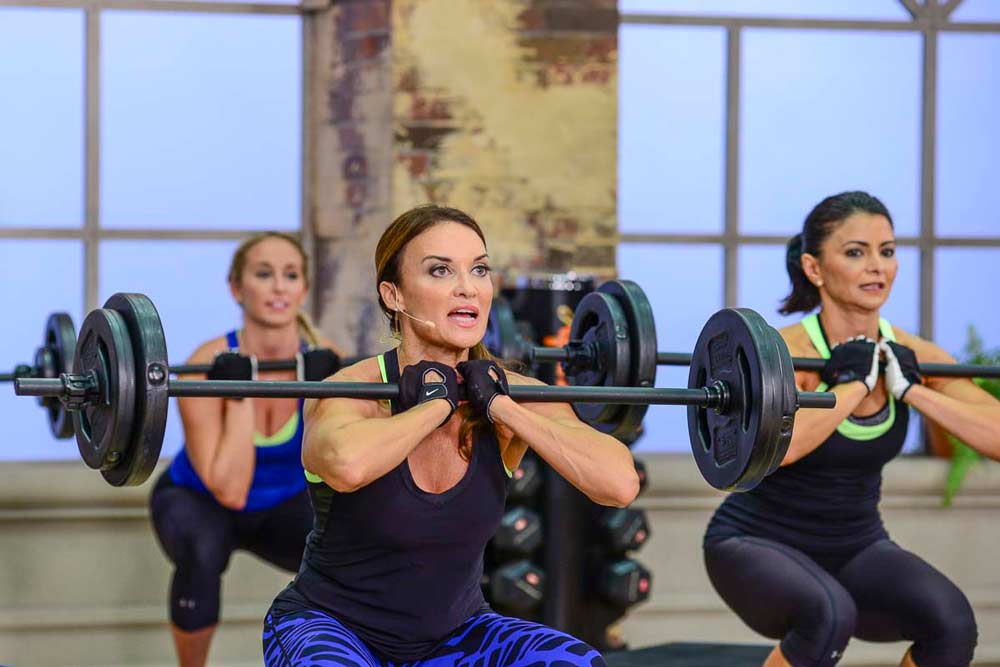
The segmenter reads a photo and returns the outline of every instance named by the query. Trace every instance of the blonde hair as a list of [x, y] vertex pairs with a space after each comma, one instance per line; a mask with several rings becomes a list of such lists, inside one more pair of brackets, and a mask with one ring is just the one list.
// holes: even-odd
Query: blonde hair
[[[243, 240], [235, 250], [232, 258], [227, 277], [230, 284], [239, 285], [246, 266], [248, 252], [260, 242], [273, 238], [284, 240], [293, 246], [299, 254], [302, 261], [302, 269], [306, 287], [309, 288], [309, 259], [299, 239], [290, 233], [275, 231], [267, 231], [254, 234]], [[311, 346], [319, 346], [321, 339], [321, 334], [308, 314], [304, 310], [299, 310], [296, 315], [299, 332]]]
[[[398, 216], [383, 233], [378, 242], [375, 254], [376, 288], [379, 305], [387, 319], [394, 338], [401, 338], [397, 312], [384, 302], [377, 287], [384, 281], [399, 285], [401, 281], [400, 266], [403, 251], [409, 242], [431, 227], [448, 222], [460, 224], [473, 230], [486, 246], [485, 236], [477, 222], [469, 215], [457, 209], [428, 204], [413, 208]], [[462, 420], [459, 432], [459, 453], [466, 460], [470, 460], [473, 434], [495, 431], [494, 425], [483, 415], [473, 414], [471, 405], [465, 403], [455, 413]], [[481, 341], [469, 350], [469, 360], [486, 359], [496, 361]]]

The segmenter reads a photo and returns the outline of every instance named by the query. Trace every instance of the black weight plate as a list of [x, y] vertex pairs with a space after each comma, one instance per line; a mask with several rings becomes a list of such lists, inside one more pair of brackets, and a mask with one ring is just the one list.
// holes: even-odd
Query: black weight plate
[[[639, 387], [654, 387], [657, 368], [657, 338], [654, 316], [649, 302], [644, 292], [635, 282], [628, 280], [611, 280], [600, 285], [598, 291], [615, 297], [622, 309], [629, 327], [630, 373], [626, 386]], [[614, 436], [630, 445], [638, 439], [643, 419], [649, 406], [645, 405], [620, 405], [616, 419], [618, 423], [613, 432]]]
[[169, 399], [167, 376], [168, 361], [164, 333], [159, 315], [150, 299], [142, 294], [118, 293], [109, 298], [104, 307], [120, 314], [126, 323], [133, 344], [135, 369], [135, 402], [134, 427], [126, 450], [117, 465], [102, 469], [102, 474], [108, 483], [115, 486], [138, 485], [144, 482], [152, 472], [159, 458], [167, 417]]
[[777, 359], [781, 369], [780, 374], [776, 374], [776, 379], [780, 384], [782, 397], [781, 418], [777, 443], [772, 452], [770, 461], [767, 465], [768, 475], [774, 472], [780, 465], [786, 454], [792, 438], [795, 416], [798, 408], [797, 389], [795, 382], [795, 372], [793, 362], [785, 341], [776, 329], [770, 327]]
[[[576, 308], [571, 325], [569, 337], [570, 341], [579, 341], [590, 347], [594, 353], [593, 364], [588, 368], [567, 368], [567, 379], [570, 385], [595, 387], [608, 386], [618, 387], [626, 385], [629, 379], [631, 365], [630, 348], [630, 333], [627, 321], [620, 305], [615, 297], [601, 292], [591, 292], [583, 297]], [[613, 404], [577, 403], [573, 407], [580, 419], [607, 433], [612, 433], [618, 425], [618, 415], [622, 406]]]
[[88, 314], [81, 328], [74, 361], [74, 372], [80, 375], [95, 374], [100, 389], [99, 396], [80, 410], [71, 412], [79, 451], [84, 462], [93, 469], [99, 469], [117, 462], [128, 445], [134, 424], [133, 420], [135, 396], [135, 366], [132, 347], [127, 325], [119, 313], [105, 309], [97, 309]]
[[716, 489], [742, 491], [755, 487], [770, 471], [771, 463], [780, 447], [785, 396], [782, 365], [771, 329], [760, 315], [750, 309], [723, 309], [709, 318], [702, 330], [693, 352], [688, 387], [695, 388], [712, 385], [717, 381], [724, 383], [729, 395], [728, 405], [720, 411], [693, 406], [688, 406], [688, 423], [693, 455], [704, 478]]
[[492, 355], [503, 360], [518, 361], [522, 360], [524, 347], [521, 342], [516, 320], [512, 309], [507, 299], [498, 296], [493, 299], [487, 326], [482, 342]]
[[[43, 346], [37, 350], [35, 358], [35, 369], [36, 377], [51, 379], [57, 378], [63, 373], [71, 373], [77, 339], [74, 325], [70, 316], [62, 312], [51, 313], [46, 321]], [[72, 418], [59, 400], [51, 397], [39, 397], [39, 403], [44, 408], [52, 435], [58, 439], [68, 439], [74, 435]]]

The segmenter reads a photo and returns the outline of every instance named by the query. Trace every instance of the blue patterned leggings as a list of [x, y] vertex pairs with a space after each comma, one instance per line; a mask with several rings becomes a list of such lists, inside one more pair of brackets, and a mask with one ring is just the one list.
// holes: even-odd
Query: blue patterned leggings
[[396, 663], [381, 660], [350, 630], [330, 615], [313, 610], [284, 614], [275, 620], [269, 613], [265, 619], [263, 637], [264, 660], [267, 667], [473, 667], [479, 665], [498, 667], [606, 667], [605, 661], [597, 651], [586, 644], [566, 634], [539, 624], [493, 613], [484, 613], [471, 617], [447, 639], [428, 657], [414, 662]]

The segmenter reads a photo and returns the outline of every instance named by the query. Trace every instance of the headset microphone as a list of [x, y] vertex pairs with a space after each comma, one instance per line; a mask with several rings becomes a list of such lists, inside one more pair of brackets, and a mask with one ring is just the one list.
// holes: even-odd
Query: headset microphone
[[417, 318], [411, 315], [401, 308], [397, 308], [396, 312], [400, 313], [404, 315], [412, 320], [423, 324], [431, 328], [437, 327], [433, 321]]

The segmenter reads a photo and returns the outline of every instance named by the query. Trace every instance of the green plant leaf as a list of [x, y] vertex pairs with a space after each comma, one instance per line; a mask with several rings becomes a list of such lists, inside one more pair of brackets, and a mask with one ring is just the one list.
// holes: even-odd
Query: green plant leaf
[[[983, 457], [963, 442], [949, 434], [949, 439], [954, 447], [941, 504], [946, 507], [952, 506], [954, 498], [972, 467], [982, 462]], [[1000, 349], [986, 351], [982, 339], [973, 325], [969, 325], [967, 342], [964, 348], [965, 362], [971, 364], [1000, 365]], [[1000, 380], [975, 378], [974, 382], [995, 397], [1000, 399]]]

